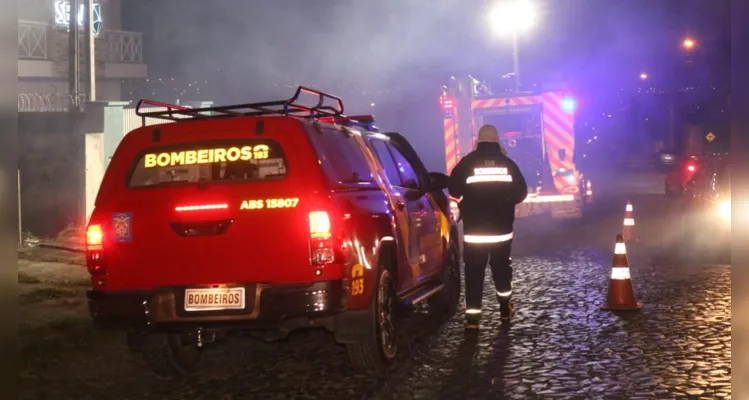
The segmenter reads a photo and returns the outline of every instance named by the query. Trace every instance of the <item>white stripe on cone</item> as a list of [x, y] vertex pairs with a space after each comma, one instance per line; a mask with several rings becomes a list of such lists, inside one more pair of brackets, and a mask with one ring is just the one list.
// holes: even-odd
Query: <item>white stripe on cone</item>
[[626, 254], [626, 247], [625, 243], [616, 243], [615, 246], [615, 254], [620, 255]]
[[613, 267], [612, 270], [611, 276], [611, 280], [627, 280], [631, 279], [630, 270], [629, 268], [625, 267]]

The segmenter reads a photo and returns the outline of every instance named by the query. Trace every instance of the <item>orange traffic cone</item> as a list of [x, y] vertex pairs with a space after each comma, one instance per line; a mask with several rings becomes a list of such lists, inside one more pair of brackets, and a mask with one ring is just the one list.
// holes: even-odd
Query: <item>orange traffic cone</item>
[[601, 309], [615, 311], [632, 311], [641, 309], [642, 305], [635, 300], [633, 288], [630, 274], [630, 270], [626, 252], [626, 247], [623, 236], [620, 233], [616, 238], [615, 250], [612, 262], [612, 271], [610, 280], [606, 305]]
[[623, 222], [622, 235], [626, 241], [636, 241], [635, 232], [635, 221], [633, 215], [633, 207], [631, 202], [628, 200], [625, 209], [625, 216]]

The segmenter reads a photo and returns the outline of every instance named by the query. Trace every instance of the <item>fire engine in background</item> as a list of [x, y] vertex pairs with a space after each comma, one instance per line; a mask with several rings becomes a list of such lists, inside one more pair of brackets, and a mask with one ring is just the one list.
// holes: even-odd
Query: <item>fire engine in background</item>
[[449, 85], [444, 87], [440, 101], [444, 124], [445, 155], [448, 175], [461, 158], [473, 150], [478, 128], [485, 124], [493, 124], [499, 132], [502, 144], [508, 154], [519, 166], [529, 185], [529, 197], [515, 208], [517, 217], [545, 214], [557, 219], [581, 218], [586, 204], [592, 203], [593, 194], [590, 180], [585, 180], [582, 172], [577, 168], [574, 157], [575, 141], [575, 115], [576, 101], [564, 90], [492, 94], [488, 86], [469, 76], [462, 78], [451, 78]]

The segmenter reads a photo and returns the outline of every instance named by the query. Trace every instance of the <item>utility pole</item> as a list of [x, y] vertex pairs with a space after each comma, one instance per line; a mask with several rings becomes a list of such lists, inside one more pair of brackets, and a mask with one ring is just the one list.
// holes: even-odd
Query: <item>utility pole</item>
[[96, 87], [95, 42], [95, 36], [94, 25], [95, 21], [94, 16], [94, 0], [83, 0], [85, 3], [84, 16], [85, 38], [85, 44], [84, 49], [86, 54], [87, 60], [87, 101], [96, 101]]
[[80, 73], [79, 68], [80, 64], [79, 34], [78, 18], [79, 0], [70, 0], [69, 19], [69, 74], [69, 91], [72, 97], [72, 102], [71, 111], [80, 109], [79, 99], [80, 85]]
[[520, 72], [519, 65], [519, 55], [518, 36], [517, 32], [513, 32], [513, 65], [515, 84], [515, 93], [520, 92], [521, 86]]

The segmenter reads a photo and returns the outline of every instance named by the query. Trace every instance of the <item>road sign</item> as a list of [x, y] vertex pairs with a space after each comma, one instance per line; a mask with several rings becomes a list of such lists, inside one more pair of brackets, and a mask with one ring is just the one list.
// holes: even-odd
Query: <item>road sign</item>
[[711, 142], [717, 137], [711, 132], [704, 137], [709, 141], [707, 142]]

